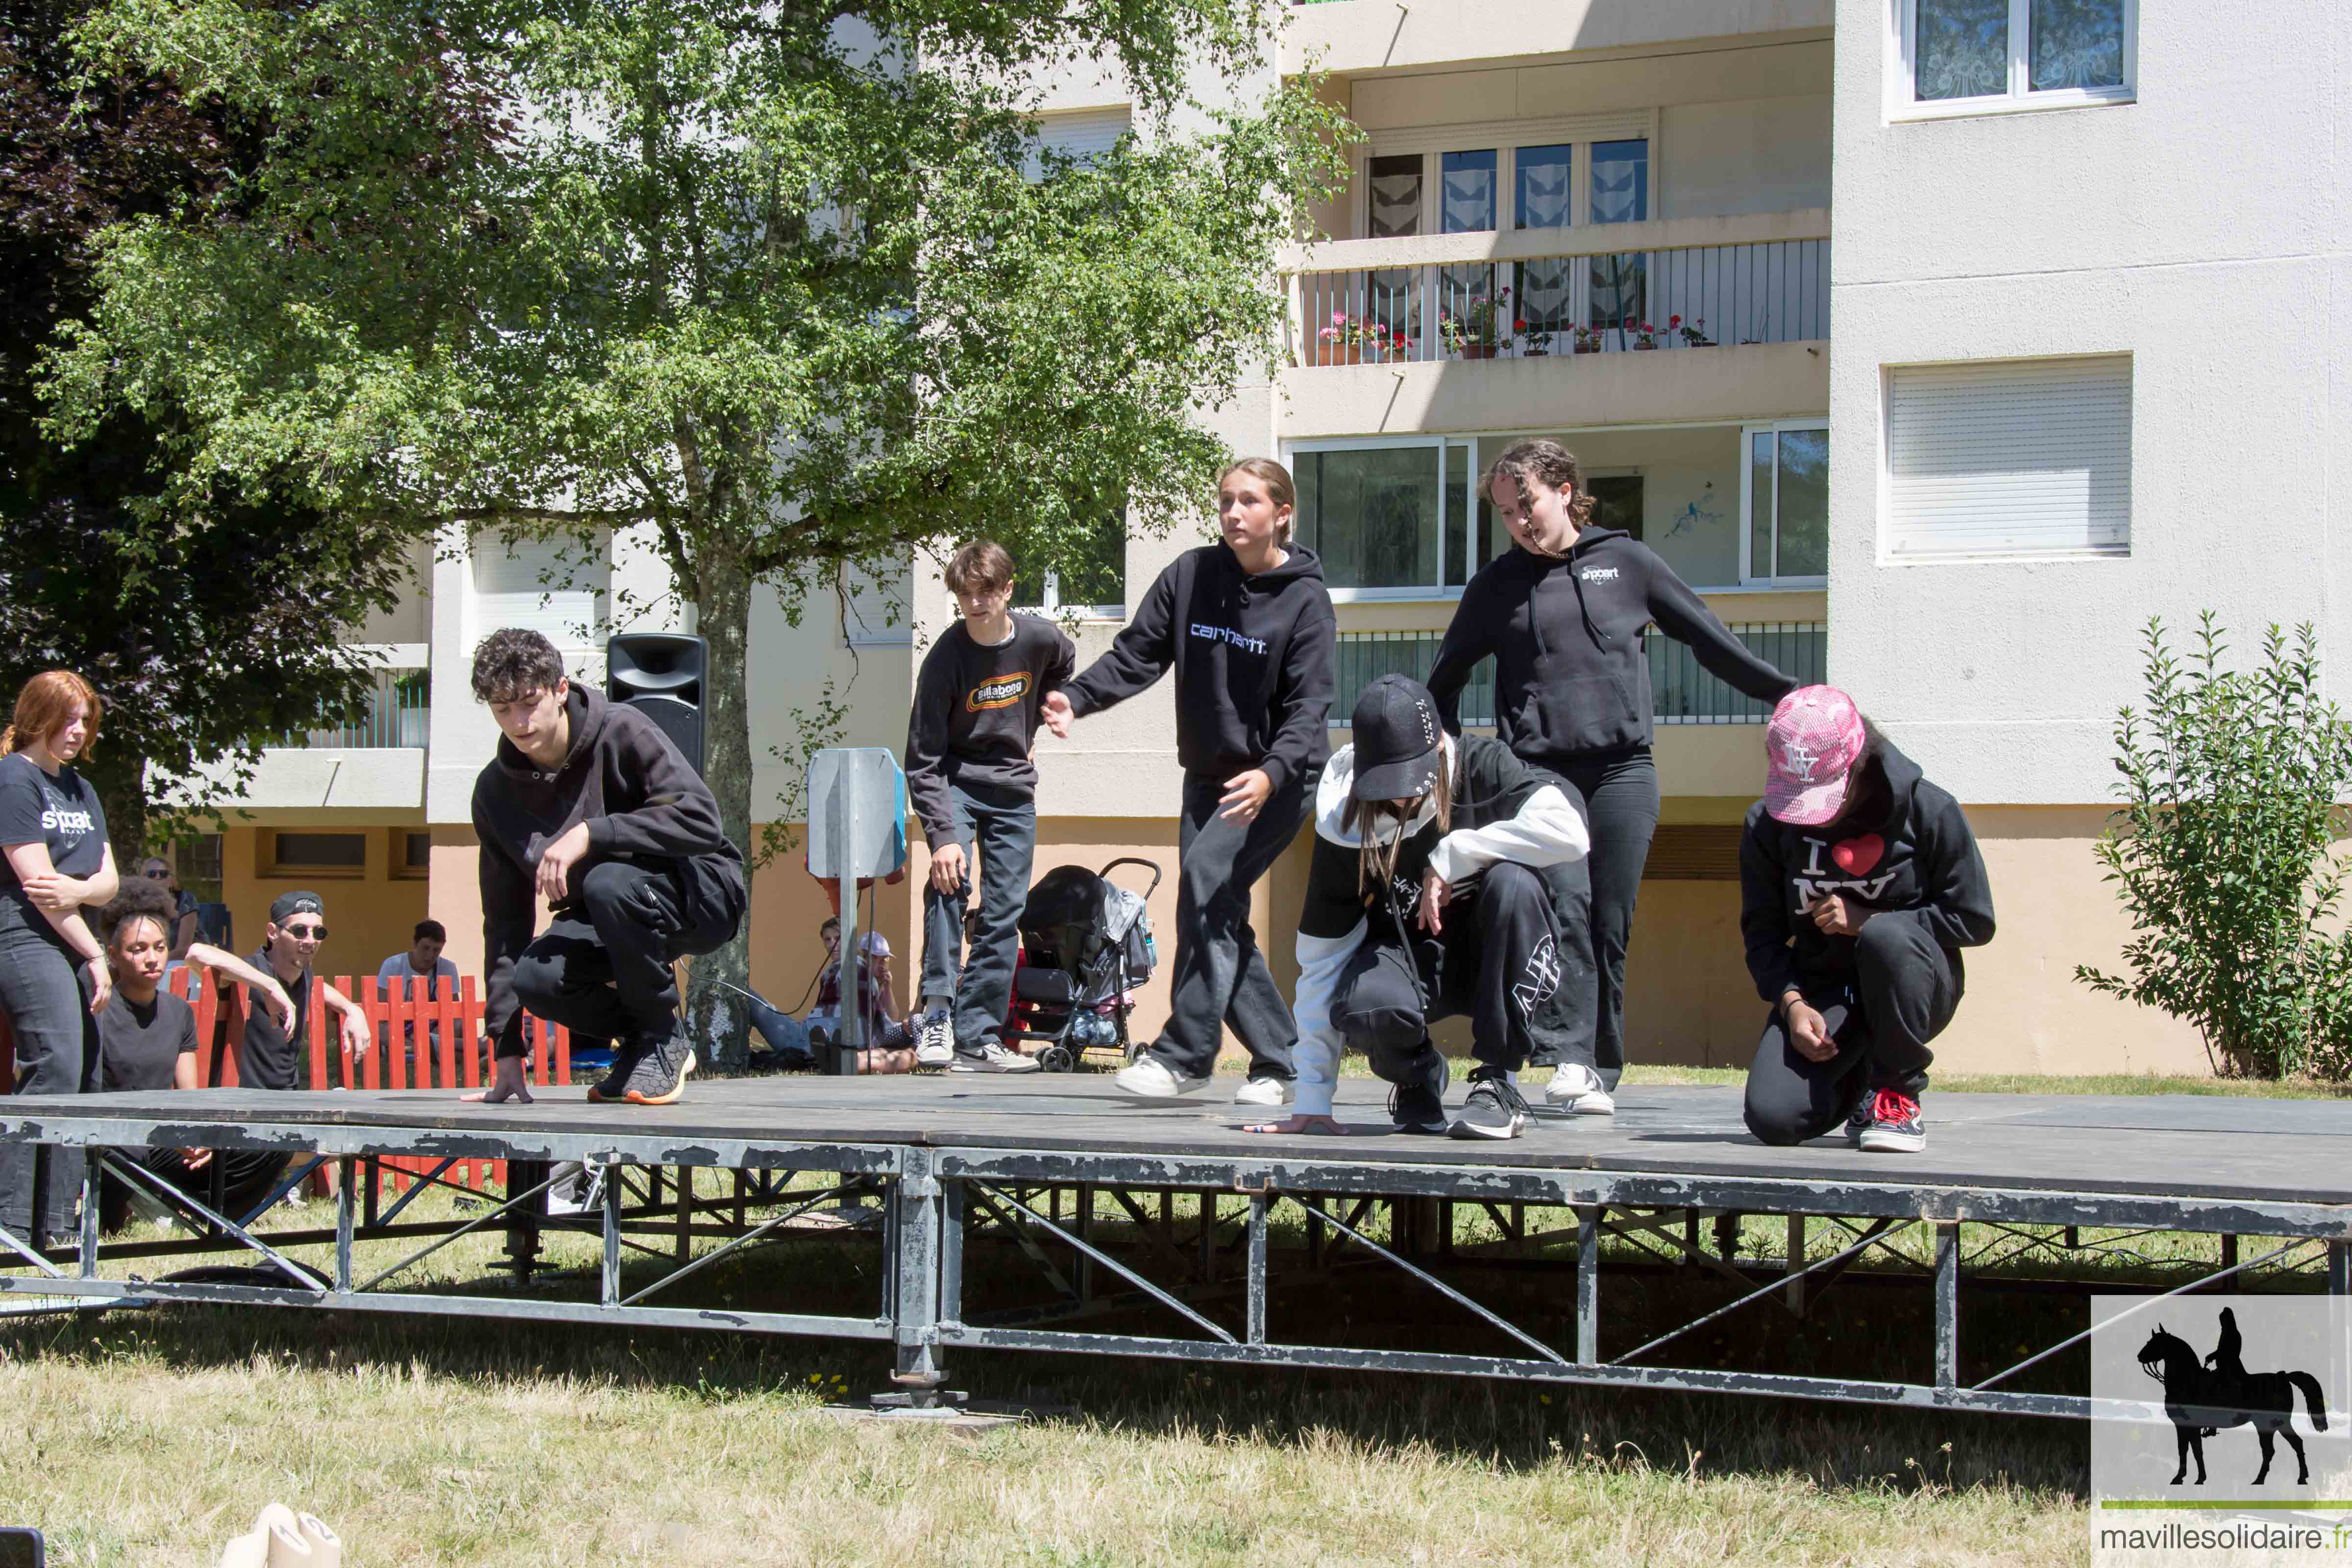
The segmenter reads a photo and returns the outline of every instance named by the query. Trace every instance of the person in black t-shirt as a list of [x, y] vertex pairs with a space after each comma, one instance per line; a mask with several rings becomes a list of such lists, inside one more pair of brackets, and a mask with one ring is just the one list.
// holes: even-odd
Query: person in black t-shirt
[[[109, 999], [110, 982], [100, 944], [84, 919], [83, 906], [105, 903], [118, 891], [118, 875], [96, 789], [71, 765], [96, 740], [102, 709], [89, 683], [70, 671], [50, 670], [28, 680], [16, 700], [13, 721], [0, 737], [0, 1005], [15, 1032], [14, 1093], [73, 1095], [97, 1088], [100, 1054], [95, 1017]], [[87, 1160], [79, 1149], [16, 1143], [0, 1146], [0, 1227], [32, 1244], [70, 1235]]]
[[[945, 574], [963, 617], [943, 633], [920, 666], [905, 756], [908, 796], [931, 849], [925, 921], [918, 1065], [967, 1072], [1035, 1071], [1037, 1060], [1004, 1047], [999, 1037], [1009, 1007], [1020, 917], [1029, 885], [1036, 835], [1036, 770], [1030, 757], [1045, 699], [1073, 674], [1076, 649], [1068, 636], [1042, 617], [1008, 612], [1015, 573], [1009, 552], [992, 540], [963, 544], [951, 558]], [[980, 858], [981, 905], [968, 957], [962, 942], [976, 847]]]
[[[202, 1085], [194, 1011], [183, 997], [163, 987], [174, 914], [173, 901], [159, 879], [128, 881], [99, 916], [114, 990], [98, 1020], [103, 1091], [128, 1092], [195, 1089]], [[215, 1182], [210, 1150], [147, 1147], [113, 1150], [116, 1158], [131, 1162], [232, 1218], [239, 1218], [275, 1184], [289, 1160], [285, 1154], [246, 1152], [224, 1155]], [[200, 943], [197, 962], [214, 962], [233, 978], [261, 988], [281, 1023], [291, 1021], [291, 1003], [271, 977]], [[163, 1212], [131, 1182], [110, 1170], [101, 1180], [101, 1219], [104, 1229], [121, 1229], [138, 1194], [145, 1195], [152, 1213]]]
[[[366, 1051], [371, 1035], [363, 1008], [312, 973], [315, 954], [329, 934], [321, 898], [315, 892], [298, 890], [280, 894], [271, 904], [264, 946], [247, 961], [250, 970], [271, 976], [292, 1003], [290, 1026], [271, 1008], [249, 1004], [236, 1058], [239, 1085], [274, 1091], [302, 1088], [311, 988], [316, 984], [328, 1008], [339, 1016], [341, 1047], [355, 1060]], [[206, 961], [226, 969], [216, 950], [205, 950]]]

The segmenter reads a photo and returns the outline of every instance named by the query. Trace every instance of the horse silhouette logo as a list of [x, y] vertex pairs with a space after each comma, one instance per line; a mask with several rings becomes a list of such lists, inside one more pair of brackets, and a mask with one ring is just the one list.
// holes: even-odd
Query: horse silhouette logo
[[2301, 1390], [2313, 1430], [2326, 1431], [2326, 1397], [2319, 1381], [2303, 1370], [2249, 1373], [2242, 1362], [2242, 1341], [2232, 1309], [2221, 1310], [2219, 1338], [2214, 1350], [2201, 1360], [2189, 1342], [2158, 1325], [2137, 1357], [2143, 1372], [2163, 1384], [2166, 1414], [2175, 1426], [2179, 1464], [2169, 1484], [2181, 1485], [2193, 1455], [2198, 1486], [2207, 1484], [2203, 1440], [2225, 1428], [2249, 1424], [2258, 1437], [2263, 1462], [2252, 1484], [2264, 1485], [2274, 1458], [2274, 1438], [2284, 1436], [2298, 1462], [2297, 1486], [2310, 1484], [2305, 1445], [2293, 1427], [2294, 1391]]

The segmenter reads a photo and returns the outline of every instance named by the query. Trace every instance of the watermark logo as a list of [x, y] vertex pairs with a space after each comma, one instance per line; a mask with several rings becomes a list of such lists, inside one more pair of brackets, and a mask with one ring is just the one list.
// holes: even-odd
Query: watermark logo
[[2094, 1297], [2091, 1546], [2099, 1563], [2352, 1563], [2352, 1426], [2345, 1299], [2329, 1297], [2217, 1294], [2166, 1297]]

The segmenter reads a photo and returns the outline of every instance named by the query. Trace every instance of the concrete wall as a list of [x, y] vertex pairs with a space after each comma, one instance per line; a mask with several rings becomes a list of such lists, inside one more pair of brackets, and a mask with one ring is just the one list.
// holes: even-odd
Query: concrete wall
[[1563, 57], [1618, 51], [1600, 64], [1620, 65], [1629, 57], [1678, 52], [1706, 39], [1712, 46], [1696, 54], [1748, 52], [1763, 35], [1810, 35], [1826, 47], [1832, 0], [1422, 0], [1407, 7], [1387, 0], [1339, 0], [1291, 11], [1281, 47], [1281, 69], [1290, 75], [1313, 67], [1342, 77], [1383, 71], [1386, 79], [1436, 73], [1475, 62], [1501, 69], [1595, 69], [1560, 62]]
[[[2113, 784], [2109, 732], [2117, 708], [2139, 698], [2138, 630], [2151, 615], [2182, 629], [2211, 607], [2248, 647], [2269, 621], [2318, 623], [2338, 698], [2352, 690], [2345, 555], [2329, 545], [2348, 519], [2343, 454], [2352, 450], [2352, 391], [2337, 369], [2352, 347], [2352, 193], [2336, 163], [2352, 79], [2352, 36], [2341, 5], [2305, 0], [2231, 10], [2142, 6], [2137, 103], [1889, 124], [1883, 0], [1841, 0], [1837, 67], [1832, 271], [1832, 672], [1946, 785], [1970, 803], [2101, 803]], [[1885, 565], [1879, 539], [1883, 367], [1911, 363], [2116, 353], [2133, 356], [2130, 553], [2127, 559]]]

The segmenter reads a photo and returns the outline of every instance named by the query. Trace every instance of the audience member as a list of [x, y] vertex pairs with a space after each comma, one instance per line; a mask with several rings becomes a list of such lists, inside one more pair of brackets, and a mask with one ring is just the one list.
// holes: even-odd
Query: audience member
[[142, 863], [142, 875], [144, 879], [163, 884], [174, 901], [171, 922], [169, 960], [174, 963], [184, 962], [190, 945], [197, 940], [199, 903], [193, 894], [181, 888], [174, 868], [168, 859], [160, 856], [150, 856]]
[[[414, 926], [412, 946], [386, 958], [379, 967], [378, 978], [384, 999], [436, 1002], [457, 995], [457, 971], [454, 963], [442, 955], [447, 934], [443, 923], [427, 918]], [[407, 1081], [415, 1084], [413, 1021], [404, 1029], [406, 1059], [411, 1069]], [[437, 1055], [441, 1037], [437, 1020], [428, 1020], [428, 1047]]]
[[[247, 961], [251, 970], [273, 979], [292, 1003], [290, 1021], [267, 1006], [248, 1005], [236, 1059], [240, 1086], [268, 1090], [289, 1090], [303, 1087], [310, 994], [315, 984], [327, 1008], [339, 1015], [341, 1047], [354, 1059], [367, 1048], [370, 1035], [363, 1009], [331, 984], [314, 976], [314, 960], [328, 933], [321, 898], [316, 892], [299, 890], [280, 894], [270, 905], [264, 945]], [[191, 962], [203, 962], [230, 973], [219, 951], [198, 944], [191, 949]]]

